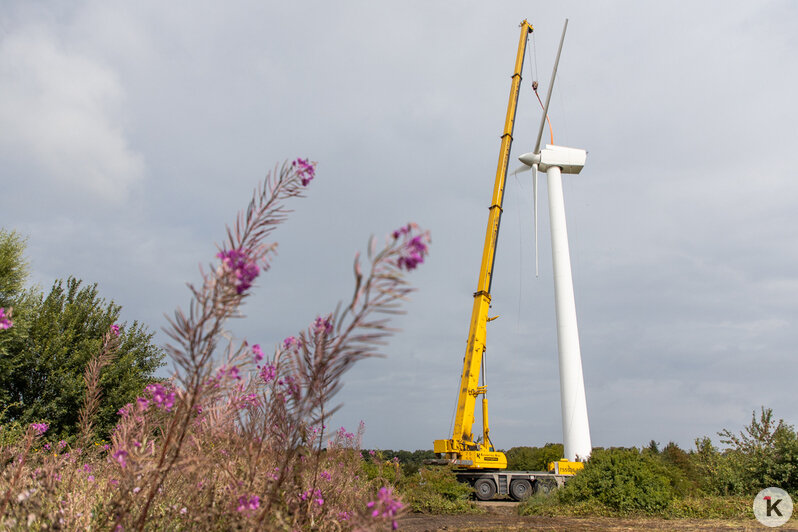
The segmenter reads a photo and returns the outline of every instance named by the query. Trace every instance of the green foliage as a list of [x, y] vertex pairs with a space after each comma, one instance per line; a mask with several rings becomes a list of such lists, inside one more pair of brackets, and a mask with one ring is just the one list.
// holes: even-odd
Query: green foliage
[[17, 422], [6, 422], [6, 415], [8, 408], [6, 405], [0, 413], [0, 449], [10, 446], [16, 445], [25, 435], [26, 428]]
[[663, 517], [672, 518], [717, 519], [731, 519], [740, 520], [752, 518], [752, 499], [747, 496], [727, 496], [699, 495], [699, 496], [680, 498], [672, 500]]
[[396, 485], [402, 476], [402, 470], [398, 458], [386, 460], [386, 454], [381, 451], [374, 451], [367, 453], [362, 451], [361, 454], [366, 456], [361, 463], [361, 468], [366, 478], [370, 481], [376, 480], [383, 485], [387, 484]]
[[520, 503], [518, 507], [518, 513], [523, 516], [534, 515], [552, 517], [604, 517], [617, 516], [618, 512], [595, 499], [591, 499], [583, 501], [563, 503], [560, 499], [560, 492], [558, 491], [547, 495], [543, 494], [536, 494]]
[[655, 516], [667, 519], [706, 519], [751, 520], [753, 516], [751, 509], [751, 499], [746, 497], [700, 495], [672, 499], [666, 507], [657, 512], [622, 512], [595, 499], [575, 502], [563, 503], [556, 492], [550, 496], [535, 495], [520, 504], [518, 510], [520, 515], [535, 515], [551, 517], [613, 517], [635, 515]]
[[23, 291], [25, 282], [28, 276], [28, 265], [23, 256], [26, 241], [14, 231], [10, 232], [0, 228], [0, 307], [8, 307], [13, 305]]
[[671, 473], [661, 460], [649, 453], [643, 453], [634, 449], [595, 449], [584, 469], [566, 484], [559, 492], [559, 500], [565, 504], [594, 500], [621, 513], [641, 512], [646, 513], [655, 513], [667, 507], [671, 499], [678, 494], [672, 478], [678, 477], [677, 469]]
[[14, 324], [10, 329], [0, 330], [0, 408], [6, 409], [13, 401], [10, 392], [2, 383], [8, 382], [16, 369], [10, 356], [25, 342], [27, 329], [35, 302], [35, 293], [24, 290], [24, 284], [28, 276], [28, 264], [23, 255], [25, 247], [25, 240], [16, 233], [0, 229], [0, 307], [4, 308], [7, 316], [10, 312]]
[[[699, 473], [695, 467], [690, 454], [682, 449], [673, 442], [669, 442], [662, 450], [659, 454], [661, 459], [670, 469], [674, 468], [678, 469], [683, 477], [681, 481], [686, 482], [677, 491], [681, 494], [687, 493], [694, 494], [700, 486], [701, 478]], [[678, 484], [682, 484], [675, 479], [673, 480]]]
[[470, 501], [473, 490], [467, 485], [458, 481], [455, 472], [449, 467], [421, 467], [416, 474], [403, 478], [399, 484], [399, 488], [403, 501], [415, 512], [442, 514], [479, 513], [483, 511]]
[[563, 458], [563, 444], [546, 443], [543, 447], [514, 447], [505, 452], [508, 462], [507, 468], [511, 470], [532, 471], [546, 471], [549, 463]]
[[[100, 350], [103, 336], [118, 319], [121, 307], [99, 297], [96, 285], [83, 286], [81, 281], [71, 277], [65, 282], [57, 280], [47, 296], [39, 295], [32, 309], [33, 315], [27, 323], [15, 323], [15, 327], [26, 327], [21, 341], [11, 345], [3, 364], [5, 371], [0, 385], [9, 396], [8, 417], [24, 424], [43, 420], [51, 425], [47, 436], [65, 438], [76, 434], [78, 430], [78, 415], [85, 395], [84, 373], [87, 362]], [[152, 334], [135, 321], [131, 326], [122, 329], [119, 348], [111, 364], [102, 371], [100, 382], [103, 398], [94, 426], [99, 436], [107, 436], [117, 421], [116, 411], [140, 394], [145, 385], [153, 380], [152, 375], [162, 364], [163, 352], [152, 345]]]
[[394, 458], [398, 459], [400, 465], [402, 469], [402, 473], [407, 476], [414, 474], [424, 465], [424, 461], [437, 458], [435, 454], [432, 450], [422, 450], [410, 451], [402, 450], [394, 451], [389, 449], [387, 450], [374, 450], [375, 453], [389, 460]]
[[[50, 426], [47, 437], [67, 439], [78, 432], [78, 416], [85, 395], [84, 372], [88, 361], [100, 350], [103, 336], [119, 318], [121, 307], [99, 297], [96, 285], [84, 286], [82, 281], [72, 278], [56, 281], [46, 296], [37, 289], [23, 289], [28, 273], [28, 265], [23, 256], [25, 242], [17, 233], [0, 230], [0, 306], [13, 308], [13, 327], [0, 332], [0, 406], [4, 413], [4, 419], [24, 426], [32, 422], [47, 422]], [[101, 372], [100, 382], [103, 398], [93, 426], [101, 438], [108, 435], [118, 419], [116, 411], [139, 395], [145, 385], [153, 380], [153, 374], [163, 363], [164, 353], [152, 344], [153, 334], [135, 322], [121, 331], [119, 348], [111, 364]]]
[[696, 439], [696, 450], [691, 457], [694, 467], [699, 473], [702, 480], [702, 488], [709, 493], [720, 495], [753, 495], [766, 486], [777, 486], [792, 493], [798, 492], [798, 436], [792, 426], [785, 424], [783, 420], [775, 421], [771, 409], [762, 407], [758, 420], [754, 411], [751, 422], [737, 435], [726, 429], [720, 432], [721, 442], [729, 447], [722, 452], [713, 446], [709, 438]]

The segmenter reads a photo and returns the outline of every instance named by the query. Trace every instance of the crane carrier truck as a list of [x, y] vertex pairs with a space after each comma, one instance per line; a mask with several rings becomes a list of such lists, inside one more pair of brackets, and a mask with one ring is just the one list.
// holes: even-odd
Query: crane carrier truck
[[[546, 493], [563, 485], [565, 481], [583, 467], [582, 462], [563, 459], [549, 464], [548, 471], [507, 471], [507, 456], [496, 449], [491, 437], [489, 427], [487, 388], [485, 382], [483, 358], [486, 348], [487, 325], [493, 318], [488, 317], [491, 300], [490, 294], [503, 200], [523, 64], [528, 37], [534, 27], [525, 19], [521, 24], [521, 31], [500, 151], [489, 215], [477, 288], [473, 295], [474, 300], [451, 438], [434, 440], [434, 451], [438, 459], [429, 462], [454, 465], [459, 480], [473, 486], [477, 499], [488, 500], [497, 495], [508, 495], [517, 500], [525, 499], [533, 493]], [[482, 437], [475, 439], [472, 430], [476, 400], [481, 395], [482, 419]], [[478, 381], [482, 372], [482, 384]]]

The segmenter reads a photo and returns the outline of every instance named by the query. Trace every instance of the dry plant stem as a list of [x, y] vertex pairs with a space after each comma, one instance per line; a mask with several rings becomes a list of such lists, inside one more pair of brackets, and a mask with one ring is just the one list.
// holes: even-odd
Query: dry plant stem
[[30, 449], [35, 438], [34, 432], [32, 428], [28, 428], [28, 431], [26, 435], [26, 441], [25, 450], [19, 460], [18, 466], [13, 478], [3, 498], [2, 506], [0, 506], [0, 518], [5, 515], [5, 512], [13, 491], [22, 473], [29, 454]]
[[[374, 238], [369, 245], [370, 272], [364, 283], [357, 255], [354, 264], [355, 289], [351, 302], [343, 312], [336, 311], [335, 326], [336, 335], [328, 341], [325, 333], [317, 344], [309, 332], [301, 332], [300, 337], [301, 349], [286, 362], [292, 371], [302, 373], [309, 392], [297, 403], [293, 418], [295, 424], [307, 419], [313, 426], [321, 423], [322, 436], [319, 445], [323, 443], [324, 420], [335, 412], [339, 406], [327, 411], [324, 405], [340, 388], [340, 378], [351, 365], [361, 359], [378, 355], [375, 347], [384, 343], [384, 338], [396, 330], [387, 327], [387, 319], [369, 319], [373, 313], [386, 314], [400, 313], [398, 302], [413, 292], [396, 266], [396, 258], [400, 251], [399, 243], [395, 242], [376, 254]], [[285, 480], [285, 467], [294, 460], [298, 451], [296, 436], [283, 448], [284, 454], [278, 479], [273, 484], [257, 520], [258, 526], [263, 526], [265, 518], [269, 515], [278, 492]], [[275, 361], [279, 366], [286, 353], [280, 349], [275, 356]], [[318, 456], [313, 485], [318, 471]]]
[[[193, 295], [188, 317], [178, 308], [173, 319], [167, 317], [170, 327], [165, 331], [178, 345], [167, 345], [167, 350], [183, 370], [179, 377], [187, 393], [187, 406], [179, 407], [168, 429], [155, 472], [156, 480], [152, 484], [136, 524], [137, 530], [143, 530], [152, 501], [180, 456], [194, 408], [203, 392], [202, 384], [209, 373], [208, 365], [216, 349], [216, 339], [223, 331], [226, 320], [235, 316], [247, 293], [239, 293], [224, 280], [223, 273], [217, 269], [203, 274], [204, 282], [201, 288], [188, 285]], [[268, 245], [263, 242], [278, 225], [285, 220], [290, 211], [281, 204], [287, 198], [303, 196], [300, 180], [287, 163], [278, 172], [268, 175], [263, 184], [257, 188], [245, 213], [240, 213], [236, 221], [234, 230], [227, 228], [229, 249], [248, 250], [264, 269], [268, 268], [267, 257], [275, 251], [275, 245]]]
[[118, 344], [116, 335], [110, 331], [104, 335], [102, 347], [99, 352], [92, 357], [86, 368], [84, 375], [84, 380], [86, 391], [82, 408], [79, 415], [80, 433], [79, 440], [84, 447], [91, 441], [93, 434], [93, 419], [100, 404], [101, 392], [99, 384], [101, 370], [112, 361], [114, 352]]

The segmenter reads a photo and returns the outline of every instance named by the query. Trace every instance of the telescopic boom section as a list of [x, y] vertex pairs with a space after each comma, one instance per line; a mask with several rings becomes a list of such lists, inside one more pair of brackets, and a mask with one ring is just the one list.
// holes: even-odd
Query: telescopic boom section
[[[506, 177], [508, 168], [517, 104], [521, 81], [521, 75], [528, 36], [534, 29], [526, 19], [521, 24], [521, 31], [503, 134], [488, 222], [477, 288], [475, 293], [468, 338], [467, 348], [465, 353], [452, 439], [434, 441], [434, 451], [462, 467], [477, 469], [505, 469], [508, 461], [503, 453], [495, 451], [489, 435], [487, 397], [487, 386], [479, 384], [479, 377], [486, 348], [486, 332], [491, 298], [490, 293], [496, 249], [500, 226]], [[483, 430], [483, 440], [481, 444], [474, 441], [472, 430], [476, 400], [482, 394]]]

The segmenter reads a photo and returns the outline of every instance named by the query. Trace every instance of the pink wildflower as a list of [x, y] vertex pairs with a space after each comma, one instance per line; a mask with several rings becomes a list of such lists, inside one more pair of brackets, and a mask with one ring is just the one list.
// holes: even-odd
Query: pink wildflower
[[118, 337], [120, 333], [120, 326], [117, 324], [113, 324], [110, 329], [113, 334]]
[[332, 322], [330, 318], [325, 318], [317, 317], [314, 322], [313, 327], [314, 333], [318, 335], [323, 333], [328, 334], [332, 332], [333, 328]]
[[229, 278], [234, 285], [238, 294], [242, 293], [251, 287], [253, 281], [260, 274], [260, 269], [255, 260], [249, 258], [249, 250], [233, 249], [219, 252], [216, 256], [222, 260], [222, 269], [225, 277]]
[[404, 506], [399, 499], [394, 499], [393, 495], [392, 488], [388, 487], [382, 487], [379, 491], [377, 500], [371, 501], [367, 504], [367, 508], [373, 509], [371, 513], [372, 518], [381, 518], [390, 519], [392, 524], [392, 529], [396, 529], [398, 525], [395, 518]]
[[259, 375], [264, 382], [264, 383], [268, 383], [275, 379], [276, 375], [276, 367], [271, 364], [265, 364], [261, 369]]
[[114, 461], [115, 460], [120, 464], [122, 468], [126, 468], [126, 458], [128, 455], [127, 451], [120, 449], [113, 454]]
[[0, 307], [0, 330], [10, 329], [13, 325], [13, 323], [10, 319], [10, 309], [8, 315], [6, 315], [6, 310], [4, 307]]
[[395, 240], [404, 237], [404, 243], [400, 251], [400, 255], [397, 261], [397, 266], [408, 271], [415, 269], [420, 264], [424, 262], [424, 258], [428, 252], [429, 234], [430, 233], [426, 232], [412, 236], [413, 231], [418, 227], [411, 223], [393, 232], [392, 235]]
[[150, 402], [147, 398], [143, 397], [138, 397], [136, 401], [138, 406], [141, 411], [146, 411], [149, 406]]
[[260, 398], [258, 397], [257, 393], [251, 393], [237, 398], [236, 402], [239, 409], [250, 409], [255, 408], [261, 404]]
[[241, 379], [237, 366], [233, 366], [229, 368], [226, 366], [222, 366], [217, 370], [216, 379], [219, 380], [223, 379], [226, 376], [237, 380]]
[[261, 361], [264, 357], [264, 353], [258, 343], [252, 346], [252, 348], [253, 356], [256, 363]]
[[166, 387], [159, 383], [155, 383], [147, 386], [146, 389], [151, 395], [152, 401], [157, 407], [169, 412], [170, 412], [174, 404], [175, 397], [175, 393], [169, 391]]
[[299, 345], [299, 341], [293, 336], [288, 336], [284, 341], [284, 349], [289, 350], [293, 348], [294, 347], [298, 347]]
[[329, 481], [331, 480], [331, 474], [327, 471], [322, 471], [320, 474], [321, 477], [326, 480]]
[[297, 158], [291, 165], [296, 169], [297, 175], [301, 180], [302, 186], [307, 186], [311, 180], [315, 177], [315, 162], [311, 162], [306, 159]]
[[250, 510], [255, 510], [259, 508], [260, 502], [259, 496], [255, 495], [249, 497], [245, 495], [239, 497], [237, 511], [240, 512], [244, 512]]
[[39, 435], [43, 435], [49, 429], [49, 425], [46, 423], [34, 423], [29, 426]]

